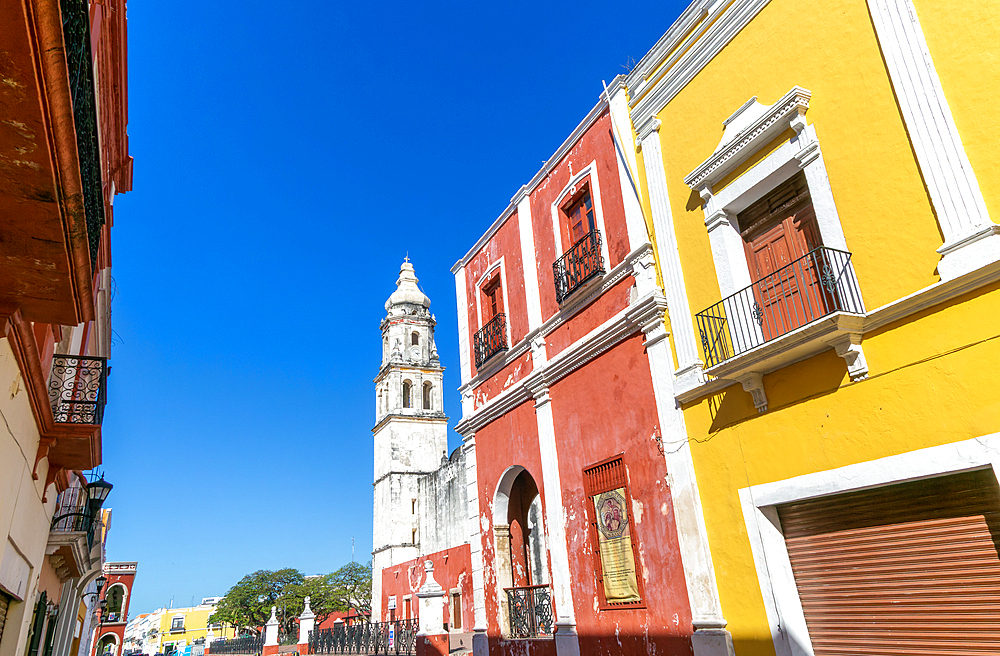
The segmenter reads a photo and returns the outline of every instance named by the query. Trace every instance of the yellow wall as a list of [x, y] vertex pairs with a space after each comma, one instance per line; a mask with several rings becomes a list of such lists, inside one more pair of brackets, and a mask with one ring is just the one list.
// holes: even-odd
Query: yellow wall
[[[995, 284], [865, 335], [863, 345], [870, 371], [869, 379], [852, 384], [843, 361], [831, 350], [764, 376], [769, 411], [759, 416], [749, 395], [738, 384], [684, 408], [723, 609], [739, 656], [774, 653], [738, 496], [738, 489], [987, 434], [1000, 430], [1000, 397], [993, 364], [1000, 361], [1000, 284]], [[891, 87], [865, 3], [861, 0], [774, 0], [657, 115], [670, 204], [692, 314], [721, 300], [700, 197], [682, 179], [714, 151], [723, 134], [722, 122], [752, 96], [769, 105], [797, 84], [813, 92], [806, 118], [816, 129], [838, 211], [867, 308], [871, 310], [937, 282], [936, 266], [942, 241]], [[994, 4], [981, 0], [959, 5], [928, 0], [914, 0], [957, 124], [989, 206], [996, 208], [1000, 197], [994, 129], [1000, 119], [1000, 103], [995, 102], [998, 57], [986, 50], [1000, 40]], [[647, 220], [650, 216], [644, 166], [639, 172]], [[772, 150], [787, 134], [763, 149]]]
[[[183, 640], [188, 646], [196, 639], [205, 638], [207, 634], [207, 625], [208, 619], [215, 611], [215, 606], [199, 606], [197, 607], [169, 609], [164, 610], [160, 620], [159, 630], [161, 639], [160, 644], [175, 643]], [[178, 614], [185, 615], [184, 631], [170, 632], [173, 617]], [[222, 630], [213, 629], [213, 633], [216, 638], [223, 637], [229, 638], [235, 635], [234, 630], [225, 624]]]

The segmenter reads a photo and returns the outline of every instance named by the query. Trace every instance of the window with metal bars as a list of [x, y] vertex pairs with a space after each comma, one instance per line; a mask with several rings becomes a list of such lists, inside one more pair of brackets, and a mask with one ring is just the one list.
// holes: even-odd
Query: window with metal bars
[[[604, 577], [610, 573], [604, 571], [604, 565], [602, 561], [598, 522], [606, 522], [619, 529], [622, 522], [629, 523], [629, 533], [631, 540], [631, 553], [633, 568], [639, 564], [638, 541], [631, 518], [632, 499], [628, 489], [627, 474], [623, 456], [620, 454], [584, 469], [584, 485], [587, 498], [586, 506], [599, 605], [600, 610], [639, 608], [646, 608], [644, 588], [641, 576], [634, 576], [638, 599], [627, 601], [609, 601], [606, 596]], [[620, 514], [599, 518], [594, 501], [606, 493], [621, 493]]]

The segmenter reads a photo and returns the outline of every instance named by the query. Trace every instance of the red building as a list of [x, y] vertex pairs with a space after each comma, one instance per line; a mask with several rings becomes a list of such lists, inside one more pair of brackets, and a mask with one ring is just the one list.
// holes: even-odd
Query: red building
[[475, 463], [468, 476], [475, 538], [470, 546], [476, 632], [485, 628], [491, 654], [690, 654], [694, 629], [712, 625], [694, 611], [681, 553], [679, 527], [693, 517], [693, 477], [688, 470], [667, 471], [673, 455], [665, 451], [660, 435], [677, 417], [668, 383], [674, 367], [666, 348], [665, 301], [657, 282], [652, 248], [630, 171], [635, 171], [635, 151], [624, 95], [616, 79], [609, 97], [603, 98], [455, 267], [461, 349], [463, 416], [457, 426]]
[[128, 611], [131, 595], [131, 590], [136, 573], [137, 562], [113, 562], [104, 564], [104, 575], [107, 579], [101, 593], [99, 624], [95, 630], [91, 655], [121, 656], [125, 630], [128, 619]]

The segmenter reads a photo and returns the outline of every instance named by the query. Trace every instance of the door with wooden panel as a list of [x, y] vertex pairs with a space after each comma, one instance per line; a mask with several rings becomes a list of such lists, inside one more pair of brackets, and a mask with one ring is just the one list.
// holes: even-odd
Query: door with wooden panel
[[764, 341], [772, 339], [827, 314], [829, 303], [821, 284], [819, 258], [805, 256], [822, 244], [804, 174], [799, 173], [739, 214], [738, 220], [744, 241], [748, 265], [753, 282], [752, 293], [754, 304], [752, 313], [763, 334]]
[[992, 468], [810, 500], [778, 507], [778, 515], [815, 656], [1000, 656], [1000, 490]]

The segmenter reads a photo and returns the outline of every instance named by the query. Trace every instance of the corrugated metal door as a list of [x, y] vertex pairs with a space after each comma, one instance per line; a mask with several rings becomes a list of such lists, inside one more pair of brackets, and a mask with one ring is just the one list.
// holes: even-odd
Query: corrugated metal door
[[791, 504], [777, 509], [816, 656], [1000, 655], [1000, 492], [992, 470], [953, 475]]

